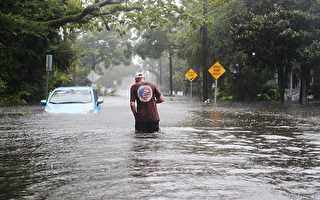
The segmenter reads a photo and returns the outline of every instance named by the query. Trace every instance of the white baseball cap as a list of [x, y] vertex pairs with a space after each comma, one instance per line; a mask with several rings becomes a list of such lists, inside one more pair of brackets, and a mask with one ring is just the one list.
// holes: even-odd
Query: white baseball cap
[[145, 78], [144, 74], [142, 72], [138, 72], [137, 74], [136, 72], [135, 79], [141, 78]]

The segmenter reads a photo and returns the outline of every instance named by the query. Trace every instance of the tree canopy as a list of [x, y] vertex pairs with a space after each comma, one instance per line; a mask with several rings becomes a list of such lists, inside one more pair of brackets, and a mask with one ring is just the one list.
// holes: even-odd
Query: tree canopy
[[72, 84], [71, 78], [61, 75], [67, 73], [78, 59], [76, 47], [74, 49], [73, 43], [79, 32], [86, 30], [93, 30], [102, 31], [103, 29], [114, 30], [123, 34], [132, 27], [140, 28], [140, 26], [144, 26], [151, 27], [163, 22], [160, 16], [166, 16], [169, 11], [167, 6], [173, 1], [166, 1], [166, 3], [156, 0], [141, 1], [107, 0], [49, 0], [45, 1], [35, 0], [12, 0], [10, 1], [1, 1], [0, 6], [0, 21], [2, 29], [0, 31], [0, 80], [1, 86], [0, 95], [2, 104], [21, 100], [30, 101], [41, 98], [43, 95], [45, 75], [45, 54], [52, 54], [54, 59], [53, 65], [54, 69], [51, 79], [63, 79], [53, 81], [51, 87], [59, 84]]
[[[219, 80], [219, 97], [237, 100], [279, 100], [284, 103], [290, 75], [300, 90], [300, 103], [306, 103], [308, 94], [317, 95], [317, 84], [320, 80], [319, 60], [320, 56], [320, 43], [319, 39], [320, 27], [320, 1], [302, 0], [298, 1], [286, 0], [182, 0], [178, 3], [173, 0], [48, 0], [12, 0], [0, 2], [0, 68], [0, 104], [27, 102], [43, 98], [46, 74], [45, 70], [45, 55], [53, 54], [53, 71], [50, 75], [50, 88], [62, 85], [75, 84], [71, 77], [72, 68], [77, 65], [88, 70], [101, 66], [106, 67], [122, 64], [129, 65], [132, 56], [136, 54], [147, 60], [146, 65], [151, 62], [160, 69], [146, 67], [155, 74], [161, 82], [165, 80], [164, 86], [176, 90], [188, 91], [188, 84], [182, 77], [192, 67], [199, 75], [193, 84], [202, 98], [212, 97], [213, 79], [207, 72], [208, 68], [218, 60], [228, 71]], [[130, 34], [134, 28], [136, 35], [133, 42]], [[276, 84], [269, 84], [276, 78]], [[170, 77], [168, 82], [165, 75]]]

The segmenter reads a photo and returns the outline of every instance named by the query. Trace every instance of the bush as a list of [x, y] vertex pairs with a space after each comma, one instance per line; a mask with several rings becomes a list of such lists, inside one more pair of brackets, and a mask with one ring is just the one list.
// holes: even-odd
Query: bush
[[262, 92], [257, 95], [255, 100], [262, 101], [269, 101], [273, 100], [275, 101], [279, 100], [279, 86], [277, 85], [270, 85], [272, 86], [267, 86], [264, 88], [263, 88]]
[[18, 95], [13, 95], [11, 96], [1, 97], [0, 100], [0, 106], [18, 105], [26, 104], [28, 102], [24, 101], [26, 100], [20, 99]]
[[309, 94], [314, 96], [314, 99], [320, 99], [320, 84], [312, 84], [309, 89]]
[[5, 81], [3, 81], [0, 77], [0, 106], [14, 105], [17, 104], [23, 104], [27, 103], [23, 100], [17, 95], [8, 95], [7, 88]]
[[36, 85], [26, 84], [24, 87], [23, 91], [20, 91], [17, 95], [18, 98], [21, 99], [26, 102], [34, 102], [39, 100], [39, 98], [41, 98], [42, 91], [41, 91], [39, 86]]
[[0, 77], [0, 97], [4, 94], [6, 87], [5, 83]]

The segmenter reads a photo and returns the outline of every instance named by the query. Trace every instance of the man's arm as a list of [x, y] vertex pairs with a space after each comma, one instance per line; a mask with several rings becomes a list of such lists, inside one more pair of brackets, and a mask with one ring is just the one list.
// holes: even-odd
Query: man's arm
[[161, 96], [156, 100], [156, 103], [161, 103], [165, 101], [163, 95], [159, 95]]
[[130, 101], [130, 106], [133, 114], [136, 118], [137, 112], [135, 102], [136, 101]]
[[135, 103], [136, 96], [135, 98], [136, 92], [134, 90], [133, 86], [131, 86], [130, 91], [130, 107], [132, 112], [135, 118], [137, 114], [137, 111], [136, 106]]

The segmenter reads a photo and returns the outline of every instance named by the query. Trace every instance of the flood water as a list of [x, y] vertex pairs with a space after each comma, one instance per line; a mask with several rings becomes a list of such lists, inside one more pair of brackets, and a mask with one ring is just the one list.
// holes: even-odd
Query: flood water
[[[101, 113], [94, 115], [47, 115], [40, 112], [41, 106], [3, 108], [0, 117], [0, 199], [144, 199], [238, 199], [242, 200], [271, 199], [320, 199], [320, 108], [316, 106], [304, 107], [293, 105], [282, 106], [272, 105], [256, 105], [226, 104], [215, 106], [202, 104], [183, 97], [167, 98], [165, 103], [159, 105], [161, 132], [152, 134], [134, 133], [134, 121], [129, 107], [128, 96], [122, 93], [120, 96], [106, 97]], [[26, 112], [26, 115], [13, 114], [17, 112]]]

